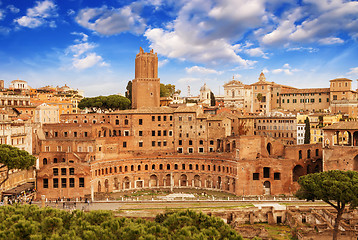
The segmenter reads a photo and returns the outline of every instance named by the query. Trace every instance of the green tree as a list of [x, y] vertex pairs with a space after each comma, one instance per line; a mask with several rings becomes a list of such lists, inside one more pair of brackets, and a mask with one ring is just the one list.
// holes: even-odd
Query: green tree
[[175, 85], [170, 84], [166, 84], [166, 85], [161, 83], [160, 86], [160, 97], [173, 97], [173, 96], [176, 91], [175, 89]]
[[129, 81], [127, 84], [126, 88], [125, 97], [128, 98], [132, 103], [132, 81]]
[[100, 96], [89, 98], [83, 98], [78, 105], [79, 108], [82, 109], [86, 108], [90, 109], [91, 112], [96, 112], [99, 110], [103, 112], [103, 111], [108, 110], [112, 111], [115, 110], [120, 110], [129, 109], [131, 105], [131, 103], [129, 99], [125, 97], [117, 95], [112, 95], [108, 96]]
[[310, 142], [310, 122], [308, 117], [306, 117], [305, 122], [305, 131], [304, 140], [304, 144], [309, 144]]
[[346, 206], [349, 205], [351, 209], [355, 209], [358, 204], [358, 172], [352, 171], [347, 171], [333, 170], [329, 171], [305, 175], [300, 177], [298, 181], [300, 188], [295, 195], [300, 199], [315, 200], [322, 200], [330, 205], [336, 209], [337, 213], [334, 226], [333, 240], [336, 240], [338, 235], [340, 220], [341, 222], [342, 215]]
[[210, 104], [211, 106], [215, 106], [216, 104], [215, 96], [214, 96], [213, 92], [210, 92]]
[[4, 144], [0, 144], [0, 170], [5, 172], [5, 178], [1, 180], [0, 185], [1, 186], [8, 180], [9, 176], [9, 171], [11, 170], [18, 169], [25, 170], [23, 169], [28, 169], [35, 164], [36, 158], [28, 153], [28, 152], [9, 145]]
[[260, 93], [258, 93], [257, 96], [258, 101], [261, 102], [263, 97], [264, 96]]

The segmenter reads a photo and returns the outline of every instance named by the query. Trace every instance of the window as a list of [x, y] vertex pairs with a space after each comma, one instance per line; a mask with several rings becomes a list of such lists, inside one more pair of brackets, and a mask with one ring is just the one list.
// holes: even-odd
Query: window
[[299, 150], [299, 159], [302, 159], [302, 150]]
[[53, 180], [53, 188], [58, 188], [58, 180], [59, 179], [55, 178]]
[[77, 132], [74, 132], [74, 137], [77, 137]]
[[253, 180], [259, 180], [259, 173], [253, 173]]
[[69, 168], [69, 175], [74, 175], [74, 168]]
[[161, 116], [159, 116], [157, 117], [158, 121], [161, 121]]
[[47, 158], [44, 158], [43, 161], [43, 165], [47, 165]]
[[54, 137], [58, 137], [58, 132], [54, 132]]
[[139, 131], [139, 136], [143, 136], [143, 132], [141, 131]]
[[182, 170], [185, 170], [185, 164], [182, 164]]
[[127, 146], [127, 142], [123, 142], [123, 148], [126, 148]]
[[64, 137], [68, 137], [68, 132], [64, 132]]
[[169, 131], [169, 136], [172, 136], [173, 134], [172, 130]]
[[143, 123], [143, 119], [139, 119], [139, 125], [142, 125]]
[[48, 180], [49, 179], [45, 178], [43, 180], [43, 188], [48, 188]]
[[167, 146], [167, 142], [165, 141], [163, 141], [163, 146]]
[[274, 173], [274, 180], [280, 180], [280, 173]]
[[268, 167], [264, 167], [263, 170], [263, 175], [264, 173], [263, 177], [265, 178], [269, 178], [270, 176], [270, 168]]
[[79, 178], [79, 187], [83, 188], [85, 185], [84, 178]]
[[58, 152], [62, 151], [62, 146], [57, 146], [57, 150]]
[[317, 149], [315, 150], [316, 156], [319, 156], [319, 149]]
[[61, 175], [66, 175], [66, 168], [61, 168]]
[[155, 116], [152, 116], [152, 121], [155, 121]]
[[143, 142], [139, 142], [139, 147], [143, 147]]
[[181, 146], [182, 144], [182, 140], [179, 140], [178, 144]]
[[161, 142], [159, 141], [158, 140], [157, 146], [160, 147], [161, 146]]
[[116, 125], [119, 125], [119, 121], [118, 118], [115, 122]]
[[129, 122], [128, 119], [125, 119], [124, 124], [127, 125], [128, 125]]
[[162, 131], [158, 130], [157, 136], [161, 136], [161, 132]]
[[124, 131], [124, 136], [129, 136], [129, 131], [127, 130]]
[[178, 121], [182, 121], [182, 117], [180, 115], [178, 119], [180, 120]]
[[192, 140], [189, 140], [189, 145], [193, 145]]
[[177, 148], [177, 152], [180, 153], [184, 152], [183, 151], [182, 148]]
[[67, 186], [67, 179], [65, 178], [61, 178], [61, 188], [66, 188]]
[[163, 116], [163, 121], [166, 121], [167, 120], [167, 116]]
[[88, 133], [86, 132], [84, 132], [84, 137], [87, 137], [88, 135]]
[[163, 130], [163, 136], [167, 136], [167, 131], [165, 130]]
[[213, 145], [214, 143], [214, 141], [212, 140], [210, 140], [210, 145]]
[[69, 186], [70, 188], [74, 188], [75, 186], [75, 179], [74, 178], [70, 178], [69, 181]]
[[50, 152], [50, 147], [49, 146], [45, 146], [45, 152]]
[[203, 153], [204, 152], [204, 148], [199, 148], [199, 153]]
[[188, 148], [188, 153], [193, 153], [193, 148]]
[[152, 141], [152, 145], [154, 148], [155, 144], [155, 141]]
[[58, 176], [58, 168], [53, 168], [53, 176]]
[[155, 136], [155, 131], [153, 129], [152, 134], [152, 136]]

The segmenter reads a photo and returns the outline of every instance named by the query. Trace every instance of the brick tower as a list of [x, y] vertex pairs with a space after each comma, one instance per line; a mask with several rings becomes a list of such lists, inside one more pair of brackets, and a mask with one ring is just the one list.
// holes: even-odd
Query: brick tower
[[149, 53], [145, 53], [140, 46], [140, 52], [136, 55], [135, 64], [135, 78], [132, 82], [132, 108], [137, 109], [143, 107], [160, 107], [160, 80], [158, 77], [158, 58], [156, 53], [154, 54], [152, 49]]

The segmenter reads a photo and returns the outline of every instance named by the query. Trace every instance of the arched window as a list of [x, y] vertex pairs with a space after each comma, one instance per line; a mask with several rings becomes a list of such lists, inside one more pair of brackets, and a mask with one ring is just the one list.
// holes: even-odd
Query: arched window
[[47, 158], [43, 158], [43, 165], [47, 165]]

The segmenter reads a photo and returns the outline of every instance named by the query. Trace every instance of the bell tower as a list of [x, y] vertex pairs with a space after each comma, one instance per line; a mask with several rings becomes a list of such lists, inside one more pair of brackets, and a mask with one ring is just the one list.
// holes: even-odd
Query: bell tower
[[160, 80], [158, 77], [158, 60], [157, 53], [153, 53], [153, 48], [149, 53], [145, 53], [140, 46], [140, 52], [136, 55], [135, 64], [135, 78], [132, 82], [132, 108], [137, 109], [143, 107], [160, 107]]

